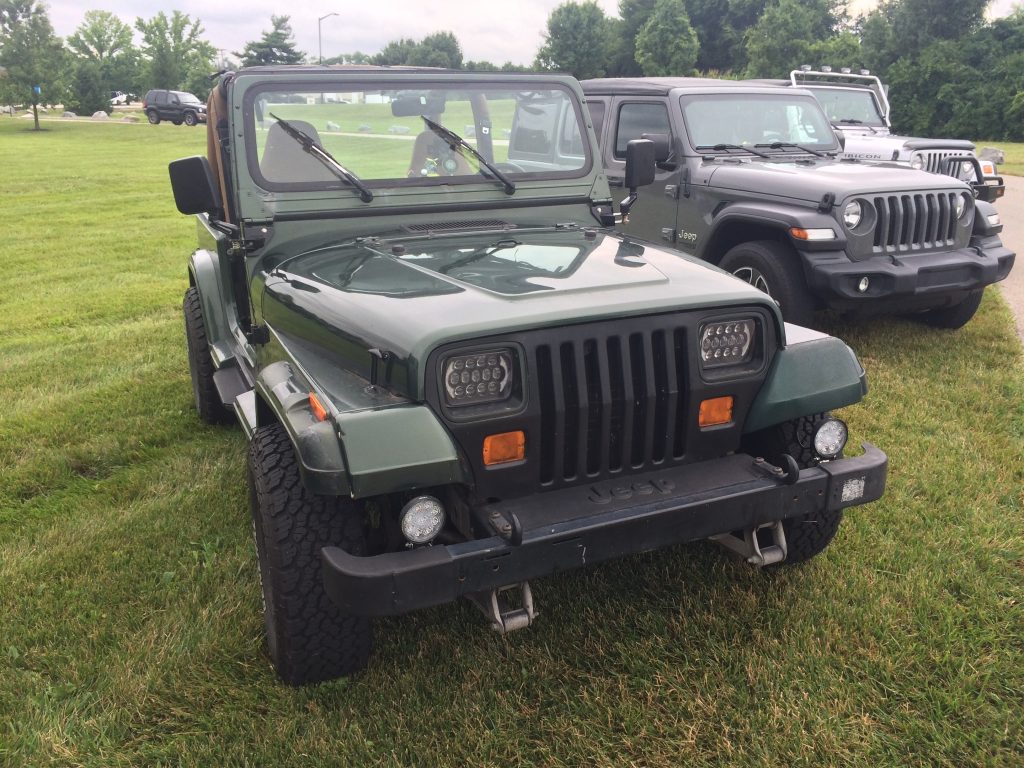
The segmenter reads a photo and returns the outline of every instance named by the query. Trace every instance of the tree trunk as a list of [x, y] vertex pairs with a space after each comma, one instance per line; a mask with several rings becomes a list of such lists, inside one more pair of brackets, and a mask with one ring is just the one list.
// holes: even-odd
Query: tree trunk
[[38, 111], [38, 102], [33, 101], [34, 128], [34, 130], [39, 131], [40, 129]]

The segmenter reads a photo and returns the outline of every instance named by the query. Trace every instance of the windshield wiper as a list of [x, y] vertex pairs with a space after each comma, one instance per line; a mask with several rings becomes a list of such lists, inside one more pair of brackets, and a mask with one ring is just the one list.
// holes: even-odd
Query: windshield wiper
[[766, 159], [771, 156], [746, 146], [723, 143], [713, 145], [703, 145], [695, 147], [698, 151], [703, 150], [723, 151], [728, 150], [738, 150], [745, 151], [749, 153]]
[[315, 140], [283, 119], [269, 113], [289, 136], [301, 145], [303, 150], [319, 161], [341, 179], [358, 191], [360, 199], [366, 203], [371, 202], [374, 196], [372, 192], [357, 176], [342, 165], [329, 153], [316, 143]]
[[523, 244], [514, 239], [503, 239], [491, 245], [476, 250], [438, 269], [438, 272], [446, 274], [452, 270], [469, 264], [475, 261], [494, 255], [500, 251], [517, 247]]
[[794, 148], [801, 151], [821, 157], [826, 157], [825, 153], [819, 151], [799, 144], [787, 142], [771, 142], [773, 143], [760, 144], [756, 144], [757, 147], [767, 147], [771, 149], [775, 149]]
[[515, 191], [515, 185], [503, 172], [498, 169], [473, 147], [460, 136], [449, 129], [433, 121], [424, 115], [420, 116], [430, 130], [432, 131], [448, 144], [449, 148], [463, 156], [470, 156], [487, 169], [499, 183], [503, 185], [505, 193], [511, 196]]
[[862, 125], [866, 127], [873, 133], [877, 132], [874, 126], [867, 124], [863, 121], [858, 119], [852, 118], [842, 118], [833, 122], [850, 125]]

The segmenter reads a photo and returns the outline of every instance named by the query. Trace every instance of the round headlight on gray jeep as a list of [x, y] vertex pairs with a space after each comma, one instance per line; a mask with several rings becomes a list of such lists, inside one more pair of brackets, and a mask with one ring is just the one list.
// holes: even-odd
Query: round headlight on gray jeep
[[959, 219], [965, 215], [968, 209], [968, 198], [967, 193], [962, 193], [956, 197], [955, 209], [956, 217]]
[[863, 214], [863, 207], [859, 200], [852, 200], [846, 204], [843, 213], [843, 221], [847, 228], [851, 230], [856, 228], [861, 222]]
[[912, 157], [910, 163], [911, 167], [915, 169], [922, 170], [925, 165], [925, 161], [924, 156], [916, 152]]

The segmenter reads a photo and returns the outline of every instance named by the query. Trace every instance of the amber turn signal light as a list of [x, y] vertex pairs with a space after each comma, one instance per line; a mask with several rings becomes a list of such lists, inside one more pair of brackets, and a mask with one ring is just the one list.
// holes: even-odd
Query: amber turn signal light
[[316, 420], [320, 422], [326, 421], [328, 417], [327, 411], [316, 395], [310, 391], [309, 398], [310, 407]]
[[483, 462], [485, 466], [523, 460], [525, 456], [525, 434], [522, 430], [491, 435], [485, 438], [483, 444]]
[[705, 400], [701, 402], [699, 412], [699, 425], [701, 428], [724, 424], [726, 424], [732, 421], [733, 406], [733, 396], [725, 396]]

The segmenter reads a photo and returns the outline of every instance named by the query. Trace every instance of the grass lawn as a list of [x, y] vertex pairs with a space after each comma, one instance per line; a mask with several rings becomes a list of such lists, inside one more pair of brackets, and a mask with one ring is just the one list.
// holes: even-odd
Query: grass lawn
[[821, 557], [802, 567], [756, 572], [709, 544], [681, 546], [535, 582], [540, 616], [535, 628], [501, 639], [465, 602], [379, 622], [377, 649], [369, 669], [357, 678], [299, 691], [278, 684], [261, 650], [262, 618], [244, 481], [244, 439], [239, 429], [203, 427], [193, 412], [180, 309], [195, 225], [174, 210], [165, 167], [170, 159], [204, 151], [204, 131], [187, 127], [46, 122], [38, 134], [24, 120], [0, 119], [3, 290], [0, 300], [0, 653], [0, 765], [677, 766], [683, 765], [1020, 766], [1024, 756], [1024, 364], [1008, 310], [996, 290], [989, 290], [978, 317], [960, 332], [942, 332], [899, 318], [832, 326], [857, 350], [869, 372], [870, 396], [842, 413], [855, 440], [871, 440], [891, 456], [889, 488], [882, 501], [849, 514], [834, 543]]
[[998, 148], [1004, 151], [1006, 156], [1006, 161], [1004, 164], [997, 166], [997, 172], [1003, 175], [1013, 175], [1020, 176], [1024, 175], [1024, 143], [998, 142], [991, 142], [979, 140], [974, 142], [978, 149], [988, 146]]

